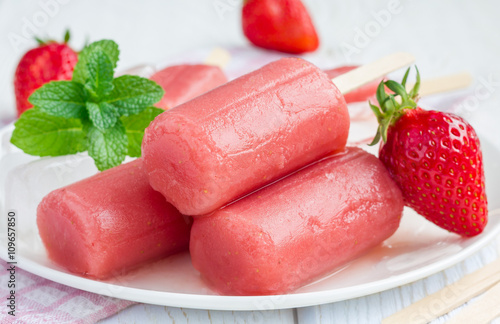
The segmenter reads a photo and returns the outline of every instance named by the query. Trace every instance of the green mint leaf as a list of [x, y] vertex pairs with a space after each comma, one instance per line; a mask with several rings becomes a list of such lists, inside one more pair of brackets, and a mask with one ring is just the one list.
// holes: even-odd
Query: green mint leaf
[[105, 101], [116, 106], [120, 115], [125, 116], [136, 114], [141, 112], [147, 107], [151, 106], [161, 100], [165, 91], [154, 81], [141, 77], [129, 75], [125, 75], [114, 79], [113, 83], [114, 87], [113, 91], [109, 94]]
[[10, 142], [28, 154], [38, 156], [57, 156], [71, 154], [87, 150], [86, 143], [86, 134], [84, 127], [79, 119], [67, 118], [53, 116], [46, 113], [37, 108], [32, 108], [23, 113], [15, 123], [15, 127]]
[[29, 102], [42, 111], [54, 116], [69, 118], [82, 118], [86, 113], [85, 105], [86, 97], [82, 84], [70, 81], [53, 81], [44, 85], [32, 93], [32, 94], [29, 98]]
[[96, 99], [106, 96], [113, 88], [113, 64], [107, 54], [99, 47], [93, 49], [89, 55], [87, 63], [88, 79], [84, 86], [86, 88], [94, 99]]
[[114, 41], [110, 40], [103, 40], [94, 42], [85, 47], [79, 54], [77, 63], [74, 68], [72, 80], [79, 83], [84, 84], [86, 83], [89, 76], [89, 73], [87, 67], [87, 63], [90, 55], [93, 50], [98, 47], [102, 49], [108, 56], [112, 63], [113, 69], [117, 67], [116, 66], [118, 61], [119, 53], [118, 45]]
[[92, 122], [94, 126], [101, 130], [112, 127], [117, 121], [119, 117], [115, 107], [109, 103], [103, 102], [99, 103], [87, 102], [87, 106], [89, 117]]
[[86, 150], [94, 160], [99, 170], [104, 170], [118, 165], [124, 160], [127, 153], [131, 156], [140, 156], [142, 139], [145, 129], [162, 110], [151, 106], [161, 100], [164, 93], [163, 89], [153, 81], [140, 77], [127, 75], [114, 79], [113, 78], [119, 55], [118, 44], [109, 40], [102, 40], [88, 45], [80, 52], [77, 63], [74, 69], [72, 81], [55, 81], [40, 88], [29, 98], [35, 107], [24, 113], [15, 125], [12, 142], [27, 153], [40, 156], [70, 154]]
[[128, 152], [127, 154], [131, 157], [141, 157], [141, 146], [145, 130], [149, 125], [153, 119], [164, 111], [162, 109], [154, 107], [149, 107], [140, 113], [135, 115], [121, 117], [121, 120], [126, 130], [126, 134], [128, 139]]
[[88, 153], [93, 158], [98, 169], [101, 171], [108, 169], [121, 164], [124, 160], [127, 152], [127, 137], [125, 133], [125, 129], [119, 120], [113, 127], [103, 130], [101, 130], [94, 126], [90, 126], [88, 133]]

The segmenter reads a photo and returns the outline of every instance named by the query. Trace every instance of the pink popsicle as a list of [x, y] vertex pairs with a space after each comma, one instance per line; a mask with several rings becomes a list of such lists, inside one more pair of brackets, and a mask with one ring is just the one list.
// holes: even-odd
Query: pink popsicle
[[[348, 93], [344, 94], [344, 97], [347, 103], [360, 102], [371, 100], [375, 100], [376, 101], [375, 97], [377, 88], [379, 84], [382, 79], [380, 79], [368, 83], [365, 85], [355, 90]], [[338, 76], [348, 72], [358, 67], [357, 64], [353, 66], [344, 66], [329, 70], [325, 70], [325, 72], [328, 76], [328, 77], [332, 79]]]
[[209, 213], [233, 200], [246, 194], [330, 153], [342, 150], [346, 144], [349, 127], [349, 116], [344, 98], [324, 72], [306, 61], [296, 58], [285, 58], [269, 64], [249, 74], [243, 76], [163, 113], [156, 118], [145, 131], [142, 147], [144, 162], [152, 187], [160, 192], [182, 213], [188, 215], [199, 215]]
[[345, 152], [326, 158], [221, 209], [208, 216], [195, 218], [191, 234], [190, 249], [193, 265], [217, 292], [229, 295], [254, 295], [287, 293], [330, 273], [347, 262], [359, 256], [391, 236], [398, 228], [403, 209], [403, 201], [401, 193], [380, 161], [374, 156], [358, 148], [347, 148]]
[[155, 73], [150, 79], [158, 83], [164, 89], [165, 93], [162, 99], [156, 106], [166, 110], [185, 102], [216, 87], [227, 82], [227, 77], [219, 67], [210, 65], [198, 64], [191, 65], [189, 64], [182, 64], [168, 67]]
[[190, 220], [184, 217], [171, 205], [166, 202], [163, 196], [150, 187], [143, 169], [142, 159], [133, 161], [108, 170], [50, 193], [39, 204], [37, 212], [37, 223], [40, 235], [48, 253], [49, 258], [71, 272], [89, 277], [101, 279], [120, 274], [147, 262], [165, 257], [188, 248], [190, 225]]

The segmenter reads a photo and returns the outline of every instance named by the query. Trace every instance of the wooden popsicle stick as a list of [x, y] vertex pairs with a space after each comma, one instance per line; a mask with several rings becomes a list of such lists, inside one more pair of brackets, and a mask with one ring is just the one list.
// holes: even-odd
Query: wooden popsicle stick
[[464, 323], [485, 324], [489, 323], [496, 318], [500, 316], [500, 283], [498, 283], [488, 290], [477, 300], [468, 305], [450, 320], [446, 324], [459, 324]]
[[[440, 93], [456, 90], [468, 87], [472, 82], [472, 76], [467, 72], [456, 73], [456, 74], [439, 77], [431, 79], [427, 79], [421, 82], [420, 87], [419, 94], [421, 97], [430, 95]], [[408, 92], [414, 85], [414, 83], [410, 83], [406, 85]]]
[[331, 80], [335, 84], [343, 95], [372, 81], [380, 78], [391, 72], [411, 64], [416, 60], [411, 54], [403, 52], [397, 52], [365, 65], [359, 67], [335, 78]]
[[225, 68], [231, 59], [231, 54], [226, 50], [222, 48], [216, 47], [211, 52], [207, 58], [205, 59], [204, 64], [209, 65], [217, 66], [221, 68], [221, 69], [225, 69]]
[[499, 259], [472, 273], [465, 276], [456, 282], [447, 286], [441, 290], [422, 299], [416, 302], [404, 309], [384, 319], [381, 324], [411, 323], [414, 324], [427, 323], [445, 314], [485, 291], [500, 281], [500, 259]]

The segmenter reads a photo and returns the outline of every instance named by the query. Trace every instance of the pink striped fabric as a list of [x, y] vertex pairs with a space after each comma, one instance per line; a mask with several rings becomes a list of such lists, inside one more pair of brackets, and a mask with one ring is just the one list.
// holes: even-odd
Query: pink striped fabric
[[16, 316], [9, 315], [8, 300], [9, 294], [8, 283], [10, 274], [7, 270], [9, 267], [5, 261], [0, 260], [0, 300], [0, 323], [4, 324], [11, 323], [16, 324], [39, 323], [84, 324], [95, 323], [104, 318], [108, 317], [133, 304], [135, 302], [117, 299], [79, 290], [42, 278], [16, 267], [16, 290], [15, 294], [16, 306]]

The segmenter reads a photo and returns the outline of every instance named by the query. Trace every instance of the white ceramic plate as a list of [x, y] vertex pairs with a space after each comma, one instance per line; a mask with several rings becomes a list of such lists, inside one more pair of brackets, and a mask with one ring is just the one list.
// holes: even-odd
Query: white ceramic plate
[[[409, 210], [405, 210], [401, 226], [391, 238], [367, 254], [327, 277], [287, 295], [242, 297], [216, 295], [206, 286], [192, 266], [188, 253], [180, 254], [141, 268], [125, 276], [106, 281], [96, 281], [73, 275], [52, 263], [48, 258], [38, 235], [35, 219], [36, 206], [45, 194], [56, 188], [88, 176], [96, 172], [93, 161], [84, 154], [74, 156], [39, 159], [25, 155], [9, 143], [12, 125], [0, 131], [0, 167], [2, 171], [0, 193], [4, 216], [10, 209], [16, 212], [17, 254], [18, 266], [30, 272], [59, 283], [99, 294], [146, 303], [180, 307], [221, 310], [263, 310], [309, 306], [354, 298], [382, 291], [423, 278], [451, 266], [464, 259], [488, 243], [500, 233], [500, 217], [491, 212], [489, 223], [484, 233], [475, 238], [464, 239], [440, 229]], [[491, 210], [498, 210], [500, 206], [500, 152], [487, 143], [483, 143], [487, 182], [487, 191]], [[2, 226], [0, 232], [0, 257], [5, 260], [7, 256], [6, 226]], [[360, 128], [353, 127], [353, 137], [364, 138]]]

